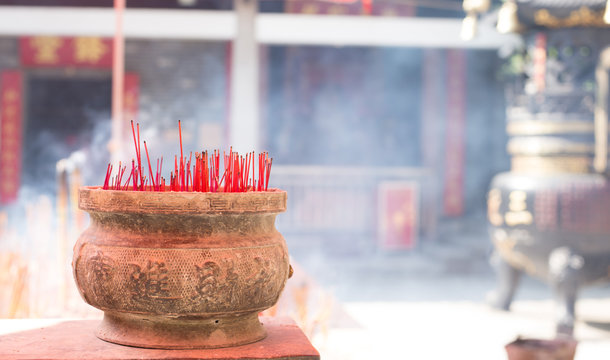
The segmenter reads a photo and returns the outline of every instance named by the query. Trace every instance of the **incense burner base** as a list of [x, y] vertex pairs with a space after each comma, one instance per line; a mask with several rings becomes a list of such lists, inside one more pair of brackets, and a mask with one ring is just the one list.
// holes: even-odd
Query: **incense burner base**
[[111, 313], [107, 312], [96, 333], [97, 338], [113, 343], [137, 347], [167, 349], [195, 349], [216, 348], [237, 346], [251, 343], [261, 340], [266, 337], [266, 332], [259, 320], [257, 313], [237, 316], [229, 316], [225, 315], [211, 318], [192, 318], [182, 319], [178, 318], [158, 317], [120, 313]]

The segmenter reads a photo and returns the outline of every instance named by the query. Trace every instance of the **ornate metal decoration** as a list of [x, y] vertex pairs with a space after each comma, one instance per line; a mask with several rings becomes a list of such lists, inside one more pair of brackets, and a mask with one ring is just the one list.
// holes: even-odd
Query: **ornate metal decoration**
[[610, 26], [603, 20], [604, 11], [594, 11], [584, 6], [576, 10], [571, 12], [569, 16], [565, 18], [559, 18], [554, 16], [546, 9], [542, 9], [535, 12], [534, 18], [536, 25], [552, 28], [571, 27], [576, 27], [580, 26], [587, 27], [605, 27]]

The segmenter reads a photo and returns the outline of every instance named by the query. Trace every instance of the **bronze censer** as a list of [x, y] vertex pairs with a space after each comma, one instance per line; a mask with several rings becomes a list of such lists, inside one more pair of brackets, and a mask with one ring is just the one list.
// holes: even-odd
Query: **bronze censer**
[[79, 190], [79, 208], [90, 214], [91, 223], [78, 240], [74, 248], [73, 271], [80, 294], [87, 303], [104, 311], [104, 318], [97, 331], [98, 337], [109, 342], [147, 348], [180, 349], [230, 347], [262, 340], [266, 334], [257, 314], [276, 303], [291, 272], [285, 240], [275, 227], [275, 215], [286, 210], [286, 192], [276, 189], [246, 192], [189, 192], [105, 190], [99, 187], [84, 187]]
[[609, 154], [609, 106], [610, 43], [609, 30], [603, 19], [606, 2], [522, 0], [505, 2], [505, 10], [513, 9], [513, 20], [518, 22], [506, 27], [519, 31], [525, 46], [513, 55], [515, 73], [507, 89], [508, 100], [507, 119], [508, 151], [511, 156], [511, 170], [494, 176], [488, 198], [488, 216], [491, 236], [495, 250], [492, 262], [498, 274], [498, 287], [489, 297], [489, 304], [500, 309], [509, 310], [523, 272], [549, 283], [556, 298], [555, 326], [558, 334], [573, 336], [576, 317], [576, 304], [580, 290], [589, 285], [610, 282], [610, 171], [608, 166]]

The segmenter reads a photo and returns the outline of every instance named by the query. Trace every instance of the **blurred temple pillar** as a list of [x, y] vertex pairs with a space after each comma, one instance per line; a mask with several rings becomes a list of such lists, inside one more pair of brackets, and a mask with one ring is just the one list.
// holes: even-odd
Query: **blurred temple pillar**
[[256, 37], [256, 19], [258, 4], [257, 0], [235, 0], [234, 4], [237, 20], [237, 30], [232, 49], [231, 60], [230, 105], [230, 116], [228, 140], [235, 150], [244, 153], [258, 148], [259, 144], [259, 68], [258, 45]]
[[432, 185], [434, 196], [430, 202], [430, 206], [426, 207], [427, 213], [421, 216], [422, 221], [427, 223], [421, 225], [425, 228], [430, 229], [429, 239], [436, 239], [438, 196], [438, 179], [442, 173], [442, 164], [440, 154], [442, 145], [440, 141], [444, 125], [445, 113], [445, 109], [442, 105], [445, 96], [443, 84], [445, 80], [443, 71], [439, 71], [443, 64], [444, 50], [440, 49], [425, 49], [422, 73], [423, 79], [422, 84], [423, 88], [422, 92], [421, 123], [421, 143], [422, 163], [424, 167], [431, 170], [433, 175], [429, 180], [435, 182]]

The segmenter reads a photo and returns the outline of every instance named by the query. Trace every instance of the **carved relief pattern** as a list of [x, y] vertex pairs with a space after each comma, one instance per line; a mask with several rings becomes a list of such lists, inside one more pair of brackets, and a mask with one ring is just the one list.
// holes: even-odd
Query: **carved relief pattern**
[[172, 299], [168, 289], [168, 270], [164, 262], [148, 260], [147, 265], [143, 268], [137, 264], [128, 264], [132, 270], [129, 276], [129, 280], [128, 284], [132, 300], [136, 302], [141, 301], [146, 301], [154, 299], [164, 300], [168, 300]]
[[123, 311], [180, 314], [195, 314], [243, 311], [269, 307], [275, 303], [287, 279], [288, 271], [288, 259], [285, 247], [279, 244], [258, 247], [227, 249], [150, 249], [86, 245], [81, 250], [81, 255], [86, 264], [83, 270], [83, 262], [77, 263], [78, 282], [85, 294], [94, 293], [94, 297], [86, 299], [94, 306], [101, 308], [113, 308]]
[[86, 281], [91, 287], [91, 294], [98, 301], [106, 297], [111, 288], [115, 270], [115, 262], [101, 251], [96, 251], [94, 255], [88, 258], [85, 266], [86, 268], [85, 275], [86, 273]]
[[[255, 267], [258, 269], [257, 273], [246, 280], [245, 292], [248, 298], [264, 298], [266, 294], [263, 290], [269, 287], [272, 280], [276, 274], [276, 270], [272, 265], [269, 259], [265, 259], [258, 256], [253, 259], [257, 266]], [[270, 300], [269, 298], [264, 300]]]
[[536, 229], [543, 231], [555, 231], [558, 226], [558, 199], [557, 192], [551, 189], [544, 189], [536, 192], [534, 199], [534, 210]]
[[212, 307], [219, 302], [220, 295], [219, 292], [220, 287], [219, 283], [221, 274], [221, 268], [215, 261], [207, 261], [201, 266], [195, 265], [197, 273], [197, 282], [195, 287], [197, 294], [194, 298], [202, 301], [207, 305]]

